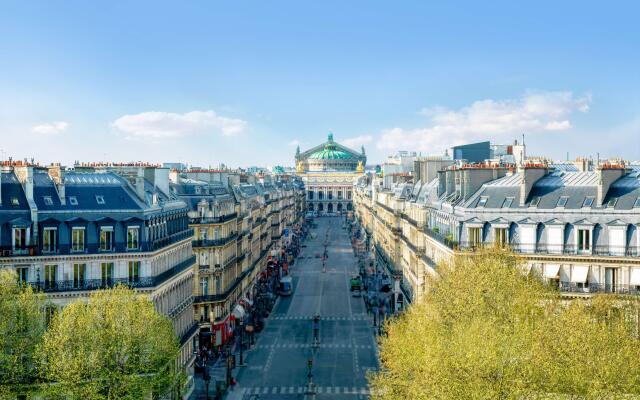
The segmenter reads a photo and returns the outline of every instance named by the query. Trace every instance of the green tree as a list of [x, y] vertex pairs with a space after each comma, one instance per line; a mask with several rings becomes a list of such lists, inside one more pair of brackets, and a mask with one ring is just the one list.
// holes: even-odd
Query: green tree
[[42, 296], [34, 292], [30, 286], [20, 285], [14, 271], [6, 269], [0, 269], [0, 398], [29, 387], [37, 378], [37, 364], [33, 361], [37, 346], [41, 339], [45, 328], [44, 318], [42, 310], [43, 300]]
[[381, 347], [382, 371], [369, 376], [376, 399], [578, 399], [615, 398], [640, 394], [640, 345], [638, 341], [638, 318], [640, 308], [637, 299], [630, 297], [598, 296], [591, 299], [570, 301], [562, 298], [558, 291], [545, 285], [539, 277], [523, 274], [522, 261], [511, 253], [497, 249], [472, 256], [459, 256], [449, 264], [438, 266], [439, 277], [430, 282], [431, 289], [420, 302], [413, 305], [401, 316], [388, 322]]
[[156, 394], [163, 394], [180, 387], [182, 375], [176, 369], [176, 362], [179, 350], [179, 345], [170, 320], [157, 312], [147, 296], [137, 294], [123, 285], [109, 290], [98, 291], [91, 295], [87, 302], [76, 302], [67, 306], [54, 319], [44, 337], [42, 348], [42, 376], [53, 384], [48, 386], [51, 393], [75, 398], [94, 399], [140, 399], [152, 392]]

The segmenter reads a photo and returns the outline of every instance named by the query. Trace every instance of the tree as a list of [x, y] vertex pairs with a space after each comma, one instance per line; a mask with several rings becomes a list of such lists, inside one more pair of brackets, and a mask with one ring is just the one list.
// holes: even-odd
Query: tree
[[42, 310], [43, 300], [42, 296], [34, 292], [30, 286], [20, 285], [14, 271], [6, 269], [0, 269], [0, 398], [11, 393], [20, 392], [22, 388], [28, 388], [37, 378], [37, 366], [34, 360], [34, 355], [45, 328], [44, 317]]
[[638, 300], [632, 297], [604, 296], [570, 301], [563, 298], [557, 290], [545, 285], [539, 277], [525, 274], [520, 259], [507, 251], [495, 250], [474, 255], [457, 257], [450, 263], [438, 267], [439, 277], [430, 282], [431, 289], [422, 300], [410, 307], [405, 314], [387, 323], [381, 347], [382, 371], [369, 376], [376, 399], [566, 399], [609, 398], [640, 394], [640, 347], [638, 341], [638, 318], [640, 311]]
[[180, 387], [182, 375], [175, 368], [179, 347], [170, 319], [156, 312], [151, 301], [145, 295], [137, 295], [134, 291], [123, 286], [119, 286], [110, 290], [98, 291], [91, 295], [87, 302], [76, 302], [67, 306], [54, 319], [44, 337], [42, 348], [42, 370], [44, 378], [53, 383], [48, 387], [51, 393], [75, 398], [96, 399], [136, 399], [146, 397], [149, 393], [162, 394]]

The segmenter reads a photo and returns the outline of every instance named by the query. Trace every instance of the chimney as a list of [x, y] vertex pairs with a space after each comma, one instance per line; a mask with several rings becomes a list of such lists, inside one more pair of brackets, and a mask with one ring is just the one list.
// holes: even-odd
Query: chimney
[[542, 178], [548, 174], [548, 167], [545, 165], [525, 165], [518, 168], [518, 172], [520, 175], [520, 206], [524, 206], [528, 198], [532, 188], [537, 181]]
[[145, 181], [144, 176], [144, 168], [139, 167], [137, 171], [137, 174], [135, 178], [135, 187], [136, 193], [140, 199], [144, 201], [145, 199], [145, 192], [144, 185]]
[[438, 197], [442, 196], [446, 191], [446, 171], [444, 170], [440, 170], [442, 171], [437, 171], [438, 181], [438, 188], [437, 193]]
[[481, 168], [466, 168], [461, 170], [462, 178], [462, 193], [464, 200], [467, 200], [481, 188], [483, 184], [505, 176], [507, 171], [506, 168], [501, 167], [497, 168], [493, 167], [483, 167]]
[[455, 177], [456, 171], [453, 169], [447, 169], [445, 172], [445, 194], [447, 197], [455, 192]]
[[56, 164], [51, 164], [48, 168], [48, 173], [55, 185], [61, 204], [64, 205], [66, 204], [65, 186], [65, 169], [58, 163], [54, 163]]
[[24, 164], [26, 165], [15, 166], [14, 169], [15, 174], [18, 180], [21, 184], [28, 202], [33, 204], [34, 196], [34, 186], [33, 175], [34, 173], [33, 166]]
[[605, 163], [598, 166], [596, 170], [598, 179], [596, 201], [598, 206], [602, 206], [611, 185], [617, 180], [626, 174], [624, 163], [613, 164]]

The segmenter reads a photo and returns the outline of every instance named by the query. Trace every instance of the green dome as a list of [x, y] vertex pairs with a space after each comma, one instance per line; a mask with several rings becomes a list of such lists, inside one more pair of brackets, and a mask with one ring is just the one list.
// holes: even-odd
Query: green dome
[[353, 159], [353, 155], [346, 151], [337, 148], [336, 144], [333, 140], [333, 135], [330, 133], [327, 141], [324, 146], [324, 148], [313, 153], [308, 156], [308, 159], [333, 160], [340, 160]]

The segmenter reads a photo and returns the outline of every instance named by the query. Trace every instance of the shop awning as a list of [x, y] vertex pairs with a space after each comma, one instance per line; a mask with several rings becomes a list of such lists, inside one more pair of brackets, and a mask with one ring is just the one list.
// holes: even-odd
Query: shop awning
[[640, 268], [632, 268], [630, 274], [630, 285], [635, 286], [640, 286]]
[[560, 265], [558, 264], [546, 264], [544, 270], [544, 277], [546, 278], [553, 279], [557, 279], [560, 267]]
[[234, 309], [233, 312], [234, 317], [237, 319], [243, 319], [245, 312], [244, 308], [239, 304], [237, 304]]
[[588, 266], [574, 266], [572, 270], [571, 278], [571, 282], [576, 283], [585, 283], [587, 279], [589, 268]]

